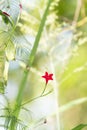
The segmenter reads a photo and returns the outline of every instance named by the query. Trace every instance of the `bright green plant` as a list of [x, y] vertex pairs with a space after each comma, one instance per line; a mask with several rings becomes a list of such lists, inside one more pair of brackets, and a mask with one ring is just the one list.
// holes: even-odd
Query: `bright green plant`
[[[80, 99], [78, 96], [74, 99], [72, 95], [72, 90], [70, 91], [78, 81], [77, 82], [78, 76], [82, 82], [82, 77], [80, 78], [79, 74], [84, 75], [83, 71], [85, 70], [87, 65], [85, 56], [84, 51], [86, 52], [86, 45], [83, 44], [87, 42], [86, 35], [81, 33], [85, 31], [85, 27], [81, 28], [87, 20], [86, 17], [86, 13], [84, 4], [86, 1], [83, 2], [83, 6], [81, 6], [82, 0], [72, 1], [54, 0], [42, 0], [38, 1], [38, 8], [37, 6], [32, 9], [28, 9], [25, 7], [21, 7], [23, 6], [20, 0], [1, 0], [0, 7], [0, 92], [3, 96], [6, 102], [6, 106], [0, 109], [4, 112], [0, 116], [0, 118], [5, 120], [5, 123], [0, 125], [0, 127], [9, 130], [22, 130], [34, 129], [40, 121], [44, 121], [41, 123], [44, 124], [47, 122], [46, 119], [48, 117], [42, 117], [44, 118], [35, 122], [32, 121], [34, 125], [32, 128], [31, 123], [26, 124], [20, 119], [20, 114], [23, 109], [28, 114], [32, 113], [24, 106], [38, 99], [46, 96], [51, 93], [55, 94], [54, 95], [54, 102], [56, 108], [54, 112], [50, 114], [57, 116], [56, 117], [57, 125], [55, 129], [60, 130], [64, 129], [65, 130], [71, 129], [74, 130], [81, 130], [87, 126], [86, 123], [80, 123], [74, 129], [74, 126], [69, 128], [66, 124], [62, 129], [61, 117], [61, 113], [66, 113], [72, 108], [86, 102], [87, 101], [87, 97], [80, 93]], [[23, 76], [20, 83], [16, 99], [14, 104], [11, 104], [6, 95], [6, 91], [5, 90], [8, 83], [8, 77], [9, 67], [10, 61], [16, 61], [22, 66]], [[29, 74], [31, 78], [32, 72], [34, 72], [33, 76], [40, 73], [40, 78], [45, 78], [46, 82], [43, 89], [39, 94], [40, 95], [35, 97], [31, 99], [30, 98], [25, 101], [23, 99], [27, 84], [29, 84]], [[52, 88], [48, 86], [48, 81], [53, 79], [52, 84]], [[30, 42], [28, 38], [30, 36], [34, 37], [33, 43]], [[73, 10], [67, 11], [69, 6], [65, 6], [69, 4], [72, 9]], [[59, 106], [59, 102], [63, 102], [61, 106]], [[79, 23], [78, 20], [82, 20]], [[42, 77], [43, 73], [46, 73]], [[77, 52], [79, 56], [76, 55]], [[68, 100], [71, 98], [73, 100]], [[67, 121], [65, 120], [64, 124]], [[35, 85], [36, 86], [37, 82]]]

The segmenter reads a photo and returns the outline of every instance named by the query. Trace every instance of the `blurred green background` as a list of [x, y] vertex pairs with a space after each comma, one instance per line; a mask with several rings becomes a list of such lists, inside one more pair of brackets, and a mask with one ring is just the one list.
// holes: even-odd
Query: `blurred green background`
[[[56, 90], [58, 94], [59, 114], [61, 130], [70, 130], [76, 126], [80, 124], [87, 124], [87, 66], [87, 0], [54, 0], [51, 6], [39, 45], [35, 58], [34, 62], [31, 69], [29, 73], [28, 79], [24, 93], [23, 103], [30, 99], [39, 96], [43, 90], [45, 83], [41, 76], [46, 72], [53, 73], [54, 81], [50, 81], [47, 87], [46, 92], [54, 89], [56, 84], [57, 88]], [[57, 130], [56, 111], [56, 107], [54, 91], [52, 93], [44, 97], [38, 99], [24, 106], [30, 111], [21, 110], [20, 117], [24, 122], [25, 124], [30, 125], [31, 130]], [[32, 48], [41, 20], [42, 16], [47, 4], [48, 0], [22, 0], [23, 9], [21, 15], [19, 22], [17, 26], [16, 31], [23, 34], [30, 44], [31, 48]], [[22, 62], [27, 58], [23, 57], [21, 61], [20, 55], [18, 55], [16, 60], [10, 62], [9, 70], [8, 75], [8, 82], [6, 90], [6, 94], [13, 108], [18, 91], [18, 87], [21, 81], [22, 76], [25, 68], [26, 63]], [[46, 125], [44, 122], [45, 118], [47, 121]], [[83, 130], [87, 130], [86, 126]], [[27, 51], [26, 46], [24, 51]], [[25, 41], [24, 43], [25, 47]]]

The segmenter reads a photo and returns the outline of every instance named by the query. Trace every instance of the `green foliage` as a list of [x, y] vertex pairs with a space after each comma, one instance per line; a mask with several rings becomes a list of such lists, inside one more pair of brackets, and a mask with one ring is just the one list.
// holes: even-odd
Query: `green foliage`
[[[71, 118], [71, 121], [66, 117], [69, 116], [69, 109], [71, 111], [70, 114], [73, 112], [73, 108], [80, 107], [86, 103], [87, 99], [87, 86], [86, 88], [87, 80], [87, 60], [86, 56], [87, 44], [87, 26], [86, 21], [87, 23], [86, 14], [87, 10], [85, 4], [87, 0], [83, 0], [80, 12], [78, 12], [77, 20], [75, 20], [75, 15], [78, 1], [72, 0], [71, 1], [65, 0], [42, 0], [37, 2], [34, 8], [27, 8], [25, 5], [21, 12], [19, 4], [20, 4], [20, 0], [1, 0], [0, 9], [0, 93], [5, 93], [5, 86], [7, 85], [8, 77], [8, 69], [10, 61], [15, 60], [20, 63], [23, 63], [25, 69], [23, 74], [23, 78], [20, 84], [18, 94], [16, 100], [15, 107], [14, 105], [12, 109], [8, 104], [4, 112], [5, 114], [1, 115], [0, 117], [5, 119], [5, 125], [0, 125], [2, 127], [8, 130], [8, 129], [12, 130], [17, 129], [31, 129], [29, 122], [27, 126], [23, 121], [19, 119], [20, 115], [20, 111], [23, 109], [28, 112], [31, 112], [27, 108], [23, 107], [25, 105], [41, 97], [41, 95], [31, 99], [29, 99], [22, 104], [22, 99], [24, 95], [24, 91], [28, 78], [28, 84], [29, 88], [28, 89], [32, 88], [32, 92], [36, 94], [37, 92], [37, 88], [42, 89], [36, 86], [42, 86], [41, 81], [38, 77], [42, 72], [47, 71], [53, 71], [54, 75], [53, 89], [44, 94], [43, 96], [47, 95], [55, 89], [56, 94], [58, 90], [61, 104], [59, 111], [65, 114], [68, 116], [64, 116], [64, 130], [71, 129], [71, 124], [75, 118]], [[71, 130], [80, 130], [86, 127], [87, 125], [83, 124], [79, 120], [75, 123], [81, 124]], [[21, 79], [18, 72], [18, 77], [17, 82]], [[52, 87], [49, 84], [48, 91]], [[27, 91], [28, 96], [32, 94]], [[29, 73], [33, 73], [29, 77], [28, 76]], [[8, 15], [4, 14], [5, 11]], [[33, 123], [34, 126], [37, 123]], [[78, 114], [76, 117], [79, 118]], [[33, 76], [33, 81], [31, 80]], [[84, 117], [81, 115], [83, 118], [85, 121]], [[35, 84], [35, 88], [33, 87]], [[83, 87], [85, 90], [84, 92]], [[74, 113], [77, 114], [78, 112]], [[49, 14], [48, 12], [49, 9]], [[74, 24], [75, 21], [75, 26]], [[57, 96], [56, 99], [57, 101]]]
[[0, 14], [2, 17], [2, 18], [6, 24], [10, 23], [9, 17], [4, 14], [3, 13], [0, 9]]
[[[19, 3], [20, 5], [19, 1], [11, 0], [9, 4], [11, 6], [4, 8], [4, 11], [10, 15], [10, 16], [5, 15], [0, 9], [0, 13], [4, 21], [4, 23], [0, 26], [6, 26], [3, 24], [9, 24], [5, 29], [4, 27], [4, 31], [0, 30], [1, 31], [0, 38], [0, 66], [0, 93], [4, 93], [4, 87], [7, 81], [8, 73], [8, 67], [7, 63], [6, 65], [7, 61], [18, 59], [16, 60], [21, 60], [23, 62], [27, 64], [28, 59], [27, 57], [29, 56], [31, 49], [32, 48], [30, 43], [29, 42], [22, 33], [22, 35], [18, 34], [18, 36], [16, 32], [16, 27], [20, 14], [20, 8]], [[6, 3], [4, 1], [3, 5], [5, 6]], [[11, 23], [11, 27], [10, 25], [9, 23]]]
[[[53, 0], [50, 0], [47, 5], [46, 9], [43, 15], [39, 29], [35, 40], [34, 45], [31, 51], [30, 55], [28, 59], [29, 59], [28, 62], [28, 64], [26, 64], [30, 67], [31, 67], [34, 60], [35, 55], [38, 47], [42, 32], [45, 24], [49, 9], [50, 5], [52, 1]], [[23, 95], [24, 90], [26, 83], [29, 71], [26, 70], [26, 74], [25, 71], [23, 77], [21, 84], [20, 85], [19, 91], [17, 97], [17, 99], [15, 100], [17, 100], [14, 108], [15, 112], [14, 111], [14, 115], [17, 119], [18, 118], [21, 107], [21, 106]], [[11, 122], [10, 129], [15, 129], [16, 123], [12, 118]], [[15, 111], [16, 108], [18, 106], [20, 107], [16, 110]]]
[[[61, 0], [59, 3], [59, 12], [58, 10], [59, 16], [61, 16], [63, 19], [64, 17], [68, 19], [72, 19], [74, 17], [74, 13], [76, 8], [76, 2], [78, 1], [75, 0], [71, 1], [73, 0], [67, 1], [69, 0]], [[72, 10], [69, 9], [72, 8]]]
[[82, 130], [85, 126], [86, 128], [87, 124], [81, 124], [72, 129], [73, 130]]
[[[1, 10], [0, 9], [0, 14], [2, 17], [4, 21], [1, 22], [5, 22], [0, 26], [4, 26], [3, 27], [5, 26], [4, 23], [7, 24], [11, 23], [9, 24], [11, 24], [11, 26], [9, 25], [5, 28], [3, 30], [5, 31], [0, 30], [1, 33], [0, 38], [0, 76], [1, 74], [0, 79], [0, 93], [4, 93], [4, 87], [7, 81], [8, 69], [7, 60], [11, 60], [15, 58], [14, 57], [15, 50], [14, 46], [12, 42], [12, 39], [15, 22], [16, 22], [19, 15], [19, 11], [17, 10], [19, 10], [17, 5], [20, 3], [17, 1], [11, 1], [10, 7], [9, 8], [7, 7]], [[14, 15], [13, 17], [13, 13], [12, 11], [14, 8]], [[4, 7], [6, 3], [5, 4], [5, 0], [3, 3]], [[4, 13], [2, 12], [7, 12], [5, 13], [9, 14], [9, 16]]]

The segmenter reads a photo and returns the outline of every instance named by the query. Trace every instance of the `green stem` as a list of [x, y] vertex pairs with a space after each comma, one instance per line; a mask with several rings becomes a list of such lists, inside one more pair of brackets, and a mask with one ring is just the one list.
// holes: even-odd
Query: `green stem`
[[[52, 1], [53, 0], [49, 0], [48, 5], [47, 3], [47, 7], [43, 15], [43, 18], [42, 18], [40, 26], [35, 40], [34, 45], [29, 58], [28, 65], [30, 67], [31, 67], [34, 60], [34, 59], [38, 46], [41, 36], [45, 23], [47, 16], [50, 5]], [[19, 88], [18, 94], [16, 99], [16, 103], [14, 107], [14, 113], [13, 113], [16, 118], [18, 118], [21, 107], [23, 97], [24, 91], [26, 84], [28, 76], [29, 71], [27, 69], [26, 72], [25, 71], [20, 85]], [[17, 123], [13, 121], [15, 120], [11, 120], [10, 126], [10, 130], [15, 130], [16, 124]]]
[[47, 85], [46, 83], [45, 86], [41, 94], [41, 97], [43, 95], [46, 89]]
[[52, 1], [53, 0], [49, 0], [47, 7], [43, 15], [43, 18], [42, 18], [40, 26], [36, 37], [34, 45], [29, 58], [29, 63], [28, 61], [29, 65], [30, 66], [31, 66], [34, 60], [34, 57], [36, 53], [40, 39], [42, 33], [45, 23], [47, 16], [50, 5]]
[[50, 90], [50, 91], [42, 95], [42, 94], [39, 96], [27, 101], [20, 106], [23, 106], [37, 99], [41, 97], [47, 96], [49, 94], [53, 92], [53, 90]]
[[58, 90], [59, 85], [57, 81], [56, 80], [55, 72], [54, 67], [53, 61], [51, 57], [50, 56], [51, 69], [54, 75], [53, 88], [54, 92], [54, 96], [56, 109], [56, 114], [57, 126], [57, 130], [58, 130], [62, 129], [60, 127], [60, 120], [59, 107], [59, 88]]

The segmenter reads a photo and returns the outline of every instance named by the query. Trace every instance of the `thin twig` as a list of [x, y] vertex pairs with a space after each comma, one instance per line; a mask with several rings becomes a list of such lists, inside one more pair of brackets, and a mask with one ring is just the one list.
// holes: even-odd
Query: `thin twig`
[[43, 95], [46, 89], [47, 85], [46, 83], [45, 86], [41, 94], [41, 97]]
[[23, 106], [37, 99], [41, 97], [43, 97], [51, 93], [52, 93], [53, 90], [50, 90], [50, 91], [44, 94], [39, 96], [27, 101], [20, 106]]
[[85, 6], [85, 2], [86, 1], [82, 0], [82, 5], [81, 12], [81, 16], [84, 17], [86, 16], [86, 11]]
[[82, 4], [82, 0], [77, 0], [77, 4], [74, 17], [72, 24], [72, 26], [73, 24], [75, 28], [79, 17], [79, 16], [81, 9]]

